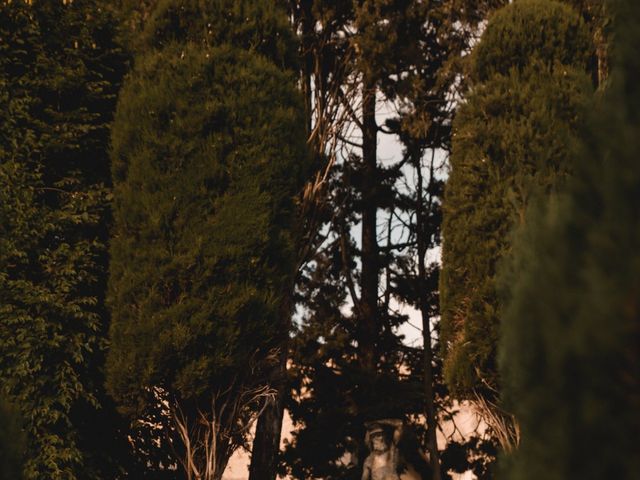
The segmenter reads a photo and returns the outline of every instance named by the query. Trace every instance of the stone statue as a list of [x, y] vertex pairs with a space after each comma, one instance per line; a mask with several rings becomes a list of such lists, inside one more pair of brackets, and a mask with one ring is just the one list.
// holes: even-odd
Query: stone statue
[[365, 442], [371, 452], [364, 462], [362, 480], [400, 480], [399, 471], [399, 456], [398, 443], [402, 434], [403, 425], [402, 421], [395, 419], [385, 419], [366, 424], [367, 430], [365, 438]]

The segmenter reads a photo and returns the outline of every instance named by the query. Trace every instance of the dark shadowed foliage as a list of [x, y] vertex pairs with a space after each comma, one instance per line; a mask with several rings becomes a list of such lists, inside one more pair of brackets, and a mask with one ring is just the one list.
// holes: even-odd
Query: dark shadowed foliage
[[120, 48], [114, 41], [114, 22], [98, 1], [80, 0], [73, 2], [0, 2], [0, 381], [2, 392], [21, 411], [26, 439], [24, 474], [25, 479], [46, 479], [115, 478], [127, 463], [115, 414], [103, 388], [103, 363], [108, 323], [104, 302], [107, 257], [106, 250], [110, 179], [108, 155], [109, 124], [112, 118], [125, 60]]
[[517, 453], [507, 460], [505, 478], [517, 480], [582, 478], [592, 480], [605, 478], [634, 479], [640, 470], [640, 453], [632, 435], [640, 429], [640, 221], [640, 121], [639, 58], [636, 52], [639, 38], [640, 6], [632, 1], [611, 2], [616, 16], [610, 87], [593, 102], [589, 125], [581, 133], [581, 142], [572, 153], [575, 175], [562, 192], [548, 200], [541, 199], [527, 214], [527, 222], [516, 237], [513, 259], [503, 273], [506, 306], [502, 331], [500, 361], [507, 400], [519, 419], [522, 429], [522, 441]]

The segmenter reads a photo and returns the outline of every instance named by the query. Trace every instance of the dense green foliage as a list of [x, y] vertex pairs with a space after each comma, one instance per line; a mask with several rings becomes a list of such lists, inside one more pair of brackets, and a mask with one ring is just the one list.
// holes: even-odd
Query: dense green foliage
[[514, 5], [500, 9], [491, 18], [489, 24], [473, 54], [474, 74], [477, 80], [484, 82], [497, 74], [507, 75], [512, 69], [522, 70], [529, 65], [535, 57], [546, 63], [558, 62], [563, 65], [570, 65], [584, 68], [587, 64], [590, 52], [590, 40], [583, 21], [579, 15], [567, 6], [557, 1], [518, 0]]
[[113, 135], [113, 161], [116, 226], [112, 243], [111, 303], [114, 317], [113, 344], [110, 357], [111, 387], [121, 398], [146, 386], [162, 384], [188, 398], [210, 392], [217, 383], [212, 373], [233, 375], [239, 364], [249, 359], [263, 341], [265, 346], [282, 333], [274, 330], [278, 294], [291, 274], [290, 241], [287, 230], [295, 187], [304, 169], [304, 150], [283, 140], [300, 128], [296, 96], [291, 94], [291, 79], [262, 58], [227, 47], [204, 50], [190, 44], [186, 52], [178, 45], [142, 58], [122, 93]]
[[[301, 104], [292, 76], [276, 65], [277, 51], [272, 57], [246, 43], [243, 34], [253, 38], [260, 33], [236, 23], [237, 37], [228, 25], [217, 25], [219, 45], [207, 45], [176, 28], [161, 49], [151, 48], [136, 59], [136, 67], [122, 91], [113, 131], [114, 226], [111, 252], [110, 303], [113, 315], [112, 346], [107, 364], [109, 388], [126, 412], [139, 419], [154, 407], [153, 388], [161, 388], [172, 409], [179, 408], [193, 420], [198, 410], [221, 416], [220, 422], [245, 422], [252, 411], [231, 412], [222, 403], [235, 401], [244, 390], [266, 382], [266, 374], [289, 332], [287, 302], [295, 270], [294, 196], [299, 192], [308, 169]], [[237, 439], [220, 435], [217, 462], [227, 463], [229, 446], [244, 443], [244, 430]], [[164, 2], [154, 17], [159, 22], [168, 10]], [[229, 4], [224, 2], [210, 2], [209, 7], [220, 10]], [[192, 10], [186, 10], [184, 21], [191, 25]]]
[[0, 2], [0, 376], [3, 394], [21, 409], [27, 440], [24, 473], [26, 479], [114, 478], [119, 469], [111, 455], [118, 436], [103, 389], [101, 367], [106, 345], [107, 319], [103, 302], [106, 279], [106, 244], [109, 172], [107, 149], [110, 123], [123, 67], [123, 55], [113, 40], [113, 22], [96, 1], [80, 0], [68, 5], [58, 2]]
[[[443, 270], [441, 278], [441, 298], [446, 380], [457, 395], [468, 398], [476, 392], [495, 399], [498, 387], [496, 360], [500, 306], [496, 288], [496, 270], [498, 263], [510, 250], [510, 233], [514, 226], [523, 222], [524, 212], [533, 194], [553, 190], [566, 174], [571, 141], [591, 90], [586, 68], [586, 56], [579, 53], [588, 45], [579, 16], [568, 7], [554, 2], [525, 0], [509, 5], [493, 17], [473, 58], [477, 79], [455, 119], [451, 169], [445, 192], [443, 235]], [[539, 23], [553, 25], [555, 28], [539, 29]]]
[[504, 287], [508, 301], [504, 317], [500, 357], [507, 399], [522, 425], [522, 443], [510, 461], [506, 478], [517, 480], [545, 478], [551, 480], [571, 478], [597, 479], [606, 478], [633, 479], [640, 470], [640, 455], [629, 435], [640, 427], [640, 362], [638, 346], [640, 342], [640, 213], [638, 201], [640, 197], [640, 90], [637, 82], [640, 66], [637, 50], [639, 37], [640, 8], [635, 1], [616, 1], [616, 30], [611, 87], [594, 102], [590, 125], [582, 133], [582, 143], [574, 152], [575, 174], [567, 189], [528, 211], [526, 226], [519, 232], [514, 247], [514, 259], [504, 273]]
[[218, 0], [210, 2], [203, 2], [199, 0], [159, 0], [145, 25], [142, 34], [142, 40], [147, 48], [165, 46], [173, 42], [185, 42], [194, 43], [204, 46], [218, 46], [224, 44], [230, 44], [242, 49], [259, 53], [269, 58], [280, 67], [289, 67], [296, 63], [296, 53], [292, 43], [292, 32], [283, 8], [278, 2], [259, 0]]

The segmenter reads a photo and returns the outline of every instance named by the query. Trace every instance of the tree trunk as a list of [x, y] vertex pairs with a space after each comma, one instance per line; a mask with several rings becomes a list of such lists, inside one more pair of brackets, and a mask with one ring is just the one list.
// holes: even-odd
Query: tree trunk
[[[301, 79], [302, 91], [304, 99], [306, 128], [307, 138], [312, 130], [312, 98], [313, 94], [311, 81], [313, 65], [312, 45], [313, 39], [313, 25], [311, 9], [311, 2], [301, 2], [297, 13], [294, 8], [294, 16], [300, 16], [293, 21], [296, 26], [298, 21], [301, 29], [299, 49], [299, 56], [301, 59]], [[320, 153], [315, 149], [311, 149], [315, 152]]]
[[289, 357], [289, 334], [291, 327], [291, 318], [294, 300], [295, 276], [292, 276], [288, 285], [284, 290], [282, 302], [280, 306], [282, 331], [283, 335], [278, 355], [278, 363], [274, 366], [269, 379], [269, 384], [277, 391], [275, 401], [267, 406], [258, 419], [252, 449], [251, 461], [249, 471], [249, 480], [275, 480], [277, 475], [278, 458], [283, 420], [285, 399], [287, 394], [287, 361]]
[[363, 116], [363, 149], [362, 218], [362, 241], [361, 260], [362, 264], [361, 285], [360, 317], [358, 321], [358, 339], [361, 365], [365, 371], [369, 371], [374, 376], [376, 371], [375, 352], [375, 344], [378, 331], [377, 319], [378, 301], [378, 259], [377, 226], [377, 128], [375, 116], [376, 101], [375, 96], [375, 87], [372, 82], [364, 81], [363, 86], [363, 104], [362, 108]]
[[267, 406], [257, 422], [256, 431], [253, 443], [249, 475], [249, 480], [276, 480], [277, 466], [284, 411], [284, 402], [286, 393], [286, 364], [288, 353], [287, 349], [283, 347], [278, 365], [274, 371], [271, 383], [277, 390], [277, 396], [275, 402]]
[[[423, 326], [422, 331], [424, 348], [424, 378], [425, 400], [425, 412], [427, 427], [427, 444], [433, 475], [432, 480], [442, 480], [436, 432], [438, 426], [435, 403], [434, 375], [433, 370], [433, 350], [431, 342], [430, 316], [426, 294], [427, 289], [426, 282], [426, 271], [425, 260], [427, 248], [427, 241], [425, 237], [424, 218], [428, 213], [425, 208], [423, 193], [423, 182], [422, 163], [420, 159], [420, 153], [417, 153], [416, 164], [418, 178], [416, 212], [416, 235], [418, 255], [418, 279], [420, 302], [420, 308]], [[430, 171], [430, 182], [433, 177], [433, 159]]]

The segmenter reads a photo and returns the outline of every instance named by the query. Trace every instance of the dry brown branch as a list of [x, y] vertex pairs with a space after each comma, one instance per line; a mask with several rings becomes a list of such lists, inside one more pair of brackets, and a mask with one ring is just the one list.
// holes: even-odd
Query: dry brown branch
[[511, 452], [519, 445], [520, 439], [520, 430], [519, 425], [515, 417], [485, 397], [478, 394], [474, 393], [473, 405], [478, 414], [489, 427], [503, 449], [507, 452]]
[[308, 95], [310, 107], [310, 131], [306, 142], [317, 159], [322, 159], [323, 163], [313, 179], [304, 186], [301, 202], [301, 217], [305, 223], [306, 235], [299, 249], [300, 267], [305, 264], [318, 244], [317, 240], [321, 227], [323, 211], [328, 200], [327, 180], [346, 142], [342, 140], [351, 137], [350, 131], [353, 127], [353, 122], [358, 120], [355, 112], [359, 106], [358, 82], [353, 78], [353, 52], [348, 49], [341, 58], [337, 67], [328, 75], [323, 70], [323, 52], [326, 46], [335, 39], [327, 38], [324, 45], [320, 44], [304, 52], [312, 57], [311, 68], [307, 80], [303, 82], [307, 87], [306, 95]]
[[194, 415], [190, 416], [184, 413], [178, 400], [172, 406], [172, 415], [173, 423], [184, 448], [183, 454], [179, 460], [186, 474], [188, 480], [219, 480], [232, 453], [241, 446], [246, 434], [268, 405], [274, 401], [277, 391], [268, 385], [253, 387], [241, 387], [238, 392], [236, 384], [224, 390], [212, 395], [210, 407], [206, 410], [197, 409]]

